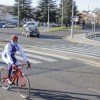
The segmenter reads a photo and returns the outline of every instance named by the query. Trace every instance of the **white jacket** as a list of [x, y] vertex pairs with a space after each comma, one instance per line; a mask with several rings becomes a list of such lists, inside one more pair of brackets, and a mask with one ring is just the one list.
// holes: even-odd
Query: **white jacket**
[[[14, 63], [12, 59], [11, 54], [15, 55], [16, 51], [12, 51], [13, 46], [12, 45], [10, 41], [5, 47], [2, 53], [3, 58], [4, 56], [8, 59], [8, 63], [9, 61], [12, 65]], [[18, 42], [16, 47], [15, 47], [17, 51], [19, 51], [25, 61], [27, 62], [28, 60], [23, 50], [22, 49], [21, 45], [20, 45]]]

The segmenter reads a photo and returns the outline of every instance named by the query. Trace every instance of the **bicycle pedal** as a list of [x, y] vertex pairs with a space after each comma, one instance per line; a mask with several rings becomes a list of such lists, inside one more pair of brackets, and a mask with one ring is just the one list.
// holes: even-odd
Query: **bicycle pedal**
[[9, 85], [12, 86], [10, 85], [15, 85], [15, 84], [14, 82]]
[[15, 85], [14, 81], [12, 84], [13, 85]]

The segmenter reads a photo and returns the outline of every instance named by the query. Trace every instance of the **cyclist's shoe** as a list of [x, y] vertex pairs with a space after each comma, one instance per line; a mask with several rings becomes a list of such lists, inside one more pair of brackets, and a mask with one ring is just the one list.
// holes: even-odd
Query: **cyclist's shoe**
[[12, 82], [10, 78], [7, 79], [7, 80], [9, 84], [12, 84]]

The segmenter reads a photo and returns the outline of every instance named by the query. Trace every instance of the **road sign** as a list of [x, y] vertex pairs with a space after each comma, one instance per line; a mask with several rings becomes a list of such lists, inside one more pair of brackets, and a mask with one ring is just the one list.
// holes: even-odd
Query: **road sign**
[[69, 20], [73, 21], [77, 18], [74, 16], [73, 16], [69, 18], [71, 19]]
[[79, 20], [79, 16], [75, 16], [75, 20], [73, 21], [78, 22]]
[[79, 16], [73, 16], [69, 18], [71, 19], [69, 20], [76, 22], [80, 21], [79, 20]]

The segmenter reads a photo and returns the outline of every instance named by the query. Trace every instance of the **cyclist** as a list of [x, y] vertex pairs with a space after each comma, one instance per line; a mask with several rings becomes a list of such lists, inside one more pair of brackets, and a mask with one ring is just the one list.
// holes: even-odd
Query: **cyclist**
[[10, 79], [10, 76], [12, 71], [12, 67], [16, 67], [17, 64], [18, 66], [18, 62], [15, 56], [16, 51], [19, 51], [25, 61], [27, 62], [28, 66], [27, 68], [31, 67], [30, 66], [30, 64], [23, 50], [22, 49], [21, 45], [18, 43], [18, 37], [16, 35], [12, 35], [11, 37], [11, 41], [8, 43], [6, 45], [2, 53], [2, 59], [7, 65], [8, 63], [8, 79], [7, 79], [9, 84], [13, 83], [12, 82]]

